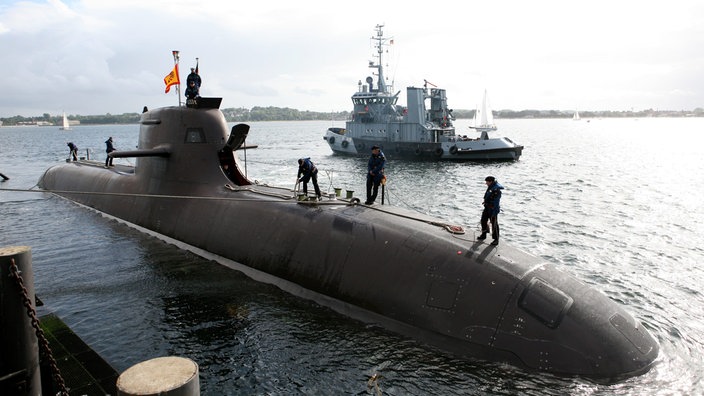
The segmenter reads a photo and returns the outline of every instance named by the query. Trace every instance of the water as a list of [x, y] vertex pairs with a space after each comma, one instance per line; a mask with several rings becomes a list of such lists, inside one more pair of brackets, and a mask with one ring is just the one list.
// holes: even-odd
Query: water
[[[704, 159], [700, 151], [704, 119], [656, 119], [534, 120], [498, 120], [500, 134], [526, 146], [519, 163], [471, 164], [389, 161], [386, 197], [390, 202], [473, 228], [478, 227], [485, 176], [494, 175], [506, 187], [502, 201], [502, 241], [547, 259], [621, 303], [651, 331], [661, 345], [660, 356], [651, 372], [613, 385], [525, 372], [505, 365], [460, 360], [380, 328], [360, 323], [153, 238], [64, 200], [41, 193], [0, 191], [0, 246], [27, 245], [32, 247], [36, 291], [49, 310], [53, 311], [120, 372], [141, 361], [164, 355], [187, 356], [200, 364], [202, 394], [371, 394], [368, 379], [379, 373], [378, 386], [387, 395], [461, 394], [512, 395], [703, 394], [704, 298], [699, 290], [704, 281], [704, 207], [699, 200], [704, 193]], [[363, 197], [366, 160], [333, 156], [321, 137], [329, 122], [253, 122], [248, 142], [260, 147], [246, 152], [248, 176], [263, 183], [294, 187], [298, 157], [310, 156], [321, 170], [319, 181], [324, 192], [338, 187]], [[49, 127], [0, 127], [0, 171], [12, 179], [0, 184], [1, 189], [30, 189], [44, 170], [68, 157], [67, 140], [78, 144], [80, 155], [104, 159], [104, 140], [113, 135], [117, 149], [131, 149], [137, 144], [138, 126], [79, 126], [68, 132]], [[458, 131], [469, 134], [468, 121], [458, 121]]]

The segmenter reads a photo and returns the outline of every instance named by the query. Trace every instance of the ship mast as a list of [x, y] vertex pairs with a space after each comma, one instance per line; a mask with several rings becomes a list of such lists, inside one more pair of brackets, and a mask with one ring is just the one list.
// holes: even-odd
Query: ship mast
[[378, 79], [378, 91], [386, 93], [389, 92], [388, 88], [386, 84], [385, 79], [383, 72], [383, 67], [382, 58], [384, 46], [387, 46], [392, 39], [383, 37], [383, 33], [382, 29], [384, 25], [377, 24], [376, 27], [376, 36], [371, 38], [371, 39], [376, 41], [375, 46], [377, 50], [377, 55], [375, 56], [377, 59], [377, 65], [372, 60], [369, 65], [370, 68], [375, 68], [379, 71], [377, 73]]

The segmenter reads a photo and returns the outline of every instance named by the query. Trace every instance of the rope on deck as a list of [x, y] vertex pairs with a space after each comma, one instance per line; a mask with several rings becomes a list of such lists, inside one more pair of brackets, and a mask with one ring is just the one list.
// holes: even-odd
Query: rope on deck
[[[226, 184], [224, 188], [234, 193], [247, 192], [273, 197], [278, 199], [265, 200], [258, 198], [219, 197], [174, 195], [150, 194], [105, 192], [95, 192], [60, 190], [53, 190], [43, 189], [39, 190], [27, 189], [18, 189], [2, 188], [0, 191], [16, 192], [49, 193], [60, 196], [65, 195], [88, 195], [151, 198], [179, 199], [213, 201], [224, 201], [255, 202], [271, 204], [290, 204], [315, 206], [319, 205], [332, 206], [358, 206], [357, 202], [353, 198], [349, 201], [344, 200], [310, 201], [299, 201], [293, 196], [271, 192], [267, 192], [247, 187], [236, 187]], [[457, 231], [463, 227], [456, 225], [441, 221], [429, 220], [385, 210], [382, 206], [365, 206], [366, 209], [379, 211], [390, 215], [439, 227], [456, 236], [462, 234]]]

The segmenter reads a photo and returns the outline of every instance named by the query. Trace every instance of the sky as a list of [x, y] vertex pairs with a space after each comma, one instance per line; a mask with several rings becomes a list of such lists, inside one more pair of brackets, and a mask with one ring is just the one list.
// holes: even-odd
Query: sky
[[0, 74], [3, 84], [0, 97], [0, 117], [70, 114], [81, 115], [139, 113], [145, 105], [152, 108], [179, 104], [174, 88], [166, 95], [164, 78], [175, 66], [171, 50], [179, 50], [182, 82], [198, 57], [202, 81], [201, 96], [223, 97], [221, 108], [271, 106], [323, 112], [352, 110], [350, 97], [372, 71], [367, 66], [374, 54], [371, 38], [378, 23], [394, 43], [384, 55], [385, 74], [405, 105], [406, 86], [422, 86], [424, 80], [447, 90], [448, 106], [455, 109], [475, 109], [486, 89], [493, 110], [684, 110], [704, 107], [704, 1], [595, 0], [587, 1], [510, 0], [437, 2], [409, 0], [404, 1], [266, 0], [251, 1], [213, 0], [0, 0]]

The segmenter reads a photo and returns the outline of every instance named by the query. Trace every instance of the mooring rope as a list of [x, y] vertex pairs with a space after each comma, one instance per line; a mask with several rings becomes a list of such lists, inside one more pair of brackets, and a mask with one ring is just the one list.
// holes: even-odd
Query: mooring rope
[[[112, 196], [146, 198], [182, 199], [212, 201], [226, 201], [255, 202], [271, 204], [282, 204], [324, 205], [329, 206], [334, 205], [355, 206], [359, 204], [353, 198], [349, 201], [344, 200], [302, 201], [298, 201], [295, 196], [280, 194], [253, 189], [249, 187], [234, 187], [227, 184], [223, 187], [235, 193], [245, 191], [257, 194], [280, 198], [276, 200], [269, 200], [257, 198], [218, 197], [198, 196], [172, 195], [107, 192], [96, 192], [41, 189], [43, 190], [5, 188], [0, 189], [0, 191], [16, 192], [49, 193], [60, 196], [65, 195], [89, 195]], [[463, 227], [445, 222], [423, 219], [409, 215], [397, 213], [385, 210], [383, 206], [375, 206], [367, 205], [365, 208], [382, 212], [401, 218], [416, 221], [443, 228], [455, 236], [458, 234], [450, 230]]]

